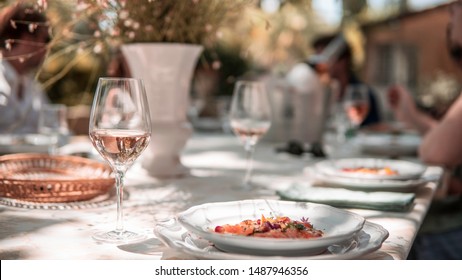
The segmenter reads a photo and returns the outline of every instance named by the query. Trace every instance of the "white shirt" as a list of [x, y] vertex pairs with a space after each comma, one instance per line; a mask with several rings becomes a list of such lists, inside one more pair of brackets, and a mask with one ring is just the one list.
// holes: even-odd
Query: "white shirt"
[[[14, 134], [37, 133], [38, 127], [38, 122], [40, 110], [43, 103], [48, 103], [49, 101], [39, 83], [30, 75], [19, 76], [15, 69], [5, 60], [0, 60], [0, 133], [5, 134]], [[18, 99], [18, 91], [21, 80], [23, 87], [23, 95], [22, 99]]]

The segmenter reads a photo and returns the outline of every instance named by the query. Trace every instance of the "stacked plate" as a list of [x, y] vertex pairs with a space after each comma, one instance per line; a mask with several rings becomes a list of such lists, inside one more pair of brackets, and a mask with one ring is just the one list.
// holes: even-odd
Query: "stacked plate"
[[[328, 259], [352, 259], [377, 250], [388, 236], [388, 231], [379, 225], [367, 221], [361, 216], [348, 211], [321, 204], [273, 200], [245, 200], [232, 202], [212, 203], [195, 206], [179, 214], [176, 218], [158, 224], [155, 228], [156, 235], [167, 245], [199, 258], [214, 259], [252, 259], [275, 258]], [[243, 221], [260, 219], [263, 215], [267, 217], [275, 217], [284, 216], [296, 220], [307, 219], [315, 228], [323, 231], [323, 237], [306, 239], [290, 238], [268, 238], [218, 233], [214, 231], [215, 227], [227, 224], [238, 224]]]
[[413, 191], [427, 181], [423, 176], [426, 170], [426, 166], [414, 162], [399, 160], [372, 158], [350, 158], [346, 159], [327, 160], [316, 163], [313, 170], [311, 167], [304, 171], [313, 173], [317, 179], [331, 186], [335, 186], [353, 189], [358, 189], [366, 191], [395, 191], [406, 192]]

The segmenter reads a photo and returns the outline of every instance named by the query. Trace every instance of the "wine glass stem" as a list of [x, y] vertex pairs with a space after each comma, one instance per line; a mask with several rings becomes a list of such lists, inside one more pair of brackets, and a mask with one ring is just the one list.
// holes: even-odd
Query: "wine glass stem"
[[58, 153], [58, 146], [59, 136], [57, 135], [51, 135], [51, 143], [48, 148], [48, 154], [51, 155], [57, 155]]
[[243, 183], [244, 185], [248, 185], [250, 183], [251, 175], [253, 168], [253, 154], [255, 149], [255, 145], [248, 143], [245, 146], [246, 153], [247, 159], [247, 165], [246, 172]]
[[116, 171], [116, 177], [115, 175], [116, 183], [117, 203], [117, 216], [116, 231], [118, 232], [122, 232], [124, 231], [123, 218], [123, 188], [124, 172], [118, 171]]

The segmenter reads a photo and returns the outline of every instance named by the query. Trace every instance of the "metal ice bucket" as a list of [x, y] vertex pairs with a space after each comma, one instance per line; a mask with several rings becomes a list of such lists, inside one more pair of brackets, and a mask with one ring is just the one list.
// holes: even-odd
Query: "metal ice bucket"
[[270, 130], [264, 140], [272, 142], [285, 143], [289, 141], [296, 141], [305, 144], [312, 145], [322, 143], [323, 134], [325, 129], [330, 97], [329, 91], [326, 90], [321, 83], [316, 72], [309, 66], [305, 63], [300, 63], [291, 69], [285, 77], [275, 77], [267, 78], [265, 82], [272, 107], [272, 122]]

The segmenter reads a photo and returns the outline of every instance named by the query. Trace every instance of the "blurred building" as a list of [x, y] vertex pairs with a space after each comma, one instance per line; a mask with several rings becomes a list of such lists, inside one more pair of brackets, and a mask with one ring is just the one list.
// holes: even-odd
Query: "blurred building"
[[458, 83], [462, 84], [462, 75], [451, 60], [447, 50], [446, 32], [449, 19], [449, 4], [446, 4], [419, 11], [409, 11], [388, 19], [364, 25], [363, 30], [366, 40], [365, 53], [366, 59], [362, 69], [363, 78], [369, 83], [375, 86], [380, 91], [395, 83], [402, 83], [413, 91], [421, 91], [422, 87], [426, 87], [442, 73], [448, 77], [454, 77]]

